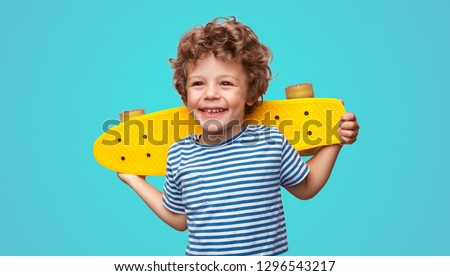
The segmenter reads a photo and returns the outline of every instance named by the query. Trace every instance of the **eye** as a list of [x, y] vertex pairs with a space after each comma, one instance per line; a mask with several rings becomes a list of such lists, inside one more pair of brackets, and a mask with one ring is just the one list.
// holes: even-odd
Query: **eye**
[[190, 86], [202, 86], [203, 84], [203, 82], [199, 81], [195, 81], [193, 82], [192, 82]]
[[234, 84], [230, 82], [226, 81], [223, 81], [221, 84], [221, 85], [226, 86], [234, 86]]

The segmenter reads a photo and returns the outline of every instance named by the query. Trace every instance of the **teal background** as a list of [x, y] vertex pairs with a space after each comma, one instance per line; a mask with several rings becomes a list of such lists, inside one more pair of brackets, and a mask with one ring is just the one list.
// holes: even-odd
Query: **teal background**
[[[301, 202], [285, 192], [283, 197], [287, 220], [290, 250], [286, 255], [450, 255], [450, 189], [448, 179], [449, 95], [448, 82], [450, 75], [450, 1], [225, 1], [18, 1], [0, 1], [0, 107], [2, 112], [0, 194], [0, 255], [184, 255], [187, 236], [168, 227], [153, 214], [130, 188], [118, 180], [115, 173], [98, 165], [92, 156], [92, 143], [101, 134], [103, 121], [117, 118], [120, 111], [142, 107], [151, 112], [180, 105], [179, 97], [172, 87], [172, 75], [168, 59], [175, 56], [178, 41], [182, 34], [193, 26], [206, 23], [215, 17], [233, 15], [253, 29], [274, 54], [272, 69], [276, 75], [264, 99], [284, 99], [284, 86], [312, 81], [317, 97], [344, 98], [347, 110], [355, 113], [361, 126], [358, 142], [343, 149], [329, 183], [316, 198]], [[149, 177], [148, 181], [162, 189], [163, 177]]]

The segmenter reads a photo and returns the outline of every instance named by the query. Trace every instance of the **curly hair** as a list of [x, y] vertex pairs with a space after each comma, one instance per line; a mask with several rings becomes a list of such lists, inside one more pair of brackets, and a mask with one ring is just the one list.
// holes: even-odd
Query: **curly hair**
[[[219, 16], [204, 26], [195, 27], [186, 33], [180, 40], [176, 59], [169, 59], [174, 73], [173, 79], [174, 87], [181, 96], [183, 103], [187, 105], [187, 90], [186, 86], [189, 68], [190, 70], [197, 60], [204, 58], [210, 53], [219, 58], [225, 62], [240, 62], [247, 74], [248, 80], [248, 90], [247, 99], [257, 101], [259, 98], [261, 104], [263, 95], [268, 89], [269, 82], [272, 78], [272, 74], [269, 64], [272, 59], [272, 54], [269, 48], [261, 43], [255, 33], [247, 26], [237, 21], [235, 17], [224, 18]], [[251, 106], [246, 105], [245, 110], [246, 113], [251, 113], [256, 106], [255, 103]]]

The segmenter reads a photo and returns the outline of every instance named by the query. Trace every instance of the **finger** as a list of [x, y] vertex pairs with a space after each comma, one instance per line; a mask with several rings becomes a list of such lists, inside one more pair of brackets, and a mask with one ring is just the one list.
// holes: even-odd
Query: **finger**
[[356, 121], [356, 116], [353, 114], [355, 113], [349, 112], [346, 113], [341, 116], [341, 121]]
[[357, 137], [358, 136], [354, 133], [346, 133], [343, 135], [339, 135], [341, 139], [341, 144], [348, 144], [348, 145], [352, 144], [356, 141]]
[[342, 104], [343, 106], [344, 104], [344, 100], [343, 99], [339, 99], [339, 100]]
[[358, 133], [357, 131], [351, 130], [345, 130], [341, 129], [340, 128], [339, 133], [342, 138], [350, 139], [354, 139], [353, 138], [357, 137]]
[[340, 124], [340, 128], [346, 130], [359, 130], [359, 124], [357, 122], [353, 121], [345, 121]]
[[341, 144], [350, 145], [356, 142], [356, 138], [342, 138], [341, 143]]

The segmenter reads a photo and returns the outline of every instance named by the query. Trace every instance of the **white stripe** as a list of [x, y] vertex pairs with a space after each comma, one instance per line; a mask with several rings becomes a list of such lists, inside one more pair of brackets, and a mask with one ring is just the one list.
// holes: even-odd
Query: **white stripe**
[[[205, 171], [210, 170], [214, 170], [214, 173], [218, 171], [217, 169], [227, 166], [233, 165], [237, 164], [235, 160], [229, 160], [232, 159], [240, 159], [240, 158], [244, 159], [246, 163], [256, 162], [260, 162], [264, 161], [270, 164], [279, 164], [281, 157], [277, 158], [272, 156], [260, 157], [254, 157], [242, 155], [243, 156], [231, 156], [227, 158], [222, 158], [219, 160], [214, 160], [214, 162], [218, 162], [218, 164], [211, 164], [212, 160], [206, 156], [202, 157], [202, 160], [207, 160], [203, 162], [194, 162], [194, 160], [190, 159], [190, 163], [189, 168], [194, 170], [197, 169], [201, 169]], [[256, 165], [250, 164], [245, 166], [245, 168], [251, 168]], [[265, 155], [268, 152], [264, 152]], [[240, 166], [241, 169], [244, 166]], [[276, 154], [277, 152], [272, 153]]]
[[[179, 162], [183, 159], [189, 160], [190, 164], [195, 162], [201, 165], [208, 164], [213, 160], [216, 162], [221, 162], [231, 158], [237, 158], [239, 157], [248, 158], [249, 150], [248, 148], [238, 147], [225, 151], [230, 156], [225, 156], [217, 155], [217, 152], [203, 151], [199, 152], [198, 148], [193, 148], [191, 152], [183, 152], [183, 154], [179, 153], [176, 158], [170, 156], [170, 162], [174, 164]], [[256, 154], [260, 154], [264, 153], [273, 154], [281, 153], [279, 149], [280, 145], [271, 145], [267, 146], [253, 146], [250, 151]]]
[[[235, 191], [231, 192], [226, 190], [226, 189], [230, 189], [227, 187], [221, 188], [221, 189], [223, 193], [216, 194], [212, 195], [212, 194], [205, 195], [208, 199], [210, 202], [214, 201], [214, 203], [219, 203], [223, 201], [215, 200], [216, 199], [222, 197], [226, 194], [228, 196], [236, 198], [236, 196], [241, 196], [237, 199], [240, 200], [245, 200], [243, 196], [247, 194], [252, 194], [256, 192], [269, 192], [271, 193], [264, 194], [259, 196], [267, 197], [271, 197], [279, 192], [280, 189], [279, 186], [269, 185], [268, 187], [264, 187], [267, 185], [263, 185], [265, 186], [260, 187], [259, 186], [257, 191], [255, 189], [249, 190]], [[186, 193], [186, 195], [191, 196], [199, 195], [204, 195], [203, 191], [198, 191], [194, 192]], [[216, 190], [211, 189], [211, 191], [208, 189], [209, 192], [212, 192], [220, 190], [218, 189], [214, 189]], [[235, 187], [234, 186], [230, 188], [234, 189]]]
[[[240, 248], [241, 247], [245, 247], [251, 245], [259, 246], [261, 243], [265, 243], [276, 240], [287, 236], [286, 235], [285, 233], [278, 233], [280, 234], [276, 236], [269, 239], [261, 239], [256, 241], [244, 242], [239, 243]], [[197, 249], [209, 249], [207, 248], [214, 249], [218, 249], [233, 248], [237, 246], [234, 244], [213, 245], [206, 245], [204, 246], [191, 244], [190, 248], [194, 250]]]
[[234, 203], [236, 204], [225, 206], [227, 207], [222, 206], [210, 207], [212, 206], [207, 206], [203, 209], [199, 210], [199, 212], [204, 213], [202, 212], [207, 212], [219, 210], [224, 210], [224, 208], [230, 209], [237, 208], [242, 208], [247, 207], [251, 208], [250, 210], [252, 210], [252, 208], [250, 207], [254, 206], [263, 205], [267, 205], [272, 204], [280, 200], [278, 199], [273, 199], [269, 200], [266, 200], [254, 202], [246, 203], [242, 203], [238, 201]]
[[[227, 174], [226, 177], [234, 177], [234, 182], [247, 181], [256, 180], [254, 181], [260, 180], [266, 178], [273, 178], [274, 175], [279, 175], [279, 169], [262, 169], [260, 170], [248, 171], [240, 172], [236, 172]], [[215, 186], [227, 183], [228, 180], [224, 180], [219, 182], [220, 179], [224, 178], [224, 176], [207, 176], [203, 175], [203, 177], [199, 174], [196, 176], [199, 178], [189, 181], [185, 181], [183, 185], [183, 189], [187, 192], [190, 190], [198, 188], [191, 184], [202, 183], [207, 182], [214, 183], [213, 185]], [[267, 174], [272, 173], [274, 174], [272, 175], [260, 176], [251, 176], [257, 174]], [[222, 172], [226, 172], [228, 170], [222, 170]], [[189, 187], [185, 186], [189, 185]]]
[[[279, 203], [274, 205], [273, 204], [269, 210], [267, 207], [253, 208], [249, 210], [242, 210], [230, 212], [226, 212], [214, 214], [214, 215], [219, 216], [239, 215], [249, 214], [247, 216], [251, 217], [253, 213], [270, 210], [276, 210], [282, 206], [282, 205], [283, 204]], [[201, 218], [209, 217], [212, 215], [210, 214], [195, 214], [195, 217], [200, 219]], [[216, 208], [216, 210], [223, 210], [223, 207], [219, 208]], [[212, 208], [208, 208], [207, 211], [213, 210]]]
[[[218, 183], [215, 185], [208, 185], [207, 190], [208, 188], [208, 198], [213, 198], [222, 196], [226, 195], [230, 195], [250, 193], [254, 193], [256, 184], [258, 191], [262, 191], [272, 189], [279, 189], [278, 185], [279, 181], [273, 180], [275, 181], [269, 181], [261, 183], [252, 183], [238, 184], [232, 185], [231, 182], [229, 186], [222, 186]], [[195, 192], [185, 192], [186, 195], [190, 196], [195, 195], [204, 194], [204, 190], [200, 190]], [[231, 192], [231, 190], [241, 189], [245, 188], [247, 190], [237, 191]], [[210, 195], [214, 193], [221, 193], [217, 195]], [[254, 189], [248, 189], [252, 187]]]
[[[220, 179], [214, 179], [214, 184], [212, 184], [208, 183], [208, 190], [210, 186], [211, 187], [213, 188], [219, 186], [227, 184], [234, 187], [238, 187], [235, 185], [242, 185], [242, 187], [246, 187], [256, 185], [253, 183], [257, 183], [259, 185], [261, 184], [257, 182], [262, 180], [260, 176], [248, 176], [245, 178], [241, 178], [229, 180], [224, 180], [220, 181]], [[194, 189], [193, 187], [189, 188], [190, 187], [184, 187], [184, 185], [182, 185], [182, 187], [185, 192]], [[242, 181], [248, 182], [250, 183], [243, 184], [239, 182], [243, 182]], [[273, 183], [273, 181], [272, 181], [269, 183]], [[267, 184], [270, 182], [265, 182]], [[279, 180], [278, 183], [279, 185]], [[236, 184], [239, 183], [241, 184]]]
[[[264, 250], [272, 248], [274, 248], [278, 245], [282, 244], [286, 241], [280, 241], [279, 243], [273, 244], [269, 246], [262, 246], [244, 250], [233, 250], [217, 252], [208, 252], [209, 255], [224, 255], [239, 254], [243, 254], [251, 252], [260, 250]], [[193, 254], [204, 254], [203, 252], [188, 250], [187, 251], [188, 253]], [[282, 250], [287, 248], [287, 246], [285, 246], [281, 248], [283, 249], [272, 250], [273, 253], [282, 251]]]
[[[198, 239], [190, 237], [188, 240], [191, 242], [218, 242], [226, 242], [233, 241], [246, 240], [250, 238], [247, 236], [239, 236], [241, 237], [225, 238], [206, 239], [208, 240], [200, 239]], [[279, 235], [277, 234], [283, 233], [286, 237], [285, 227], [280, 227], [282, 228], [277, 228], [276, 230], [270, 231], [263, 233], [253, 235], [251, 238], [258, 238], [266, 236]], [[208, 237], [210, 237], [209, 234]]]
[[[206, 226], [197, 227], [196, 228], [195, 223], [191, 222], [193, 224], [190, 228], [191, 231], [200, 230], [217, 230], [224, 229], [237, 228], [256, 225], [255, 224], [255, 222], [250, 222], [234, 224], [232, 226], [228, 225], [224, 225]], [[267, 218], [263, 220], [260, 220], [256, 223], [263, 225], [261, 224], [265, 224], [269, 222], [275, 222], [279, 220], [281, 215], [281, 212], [280, 215], [276, 217], [271, 218]], [[239, 231], [235, 231], [234, 233], [240, 233]]]
[[[269, 217], [273, 217], [277, 216], [277, 220], [282, 213], [281, 210], [268, 210], [265, 213], [257, 215], [253, 215], [249, 214], [248, 216], [237, 217], [224, 219], [216, 219], [212, 221], [206, 221], [209, 223], [215, 223], [236, 222], [243, 221], [251, 219], [255, 219]], [[195, 223], [202, 224], [206, 222], [202, 221], [197, 221], [193, 223]], [[200, 217], [194, 216], [198, 219]]]

